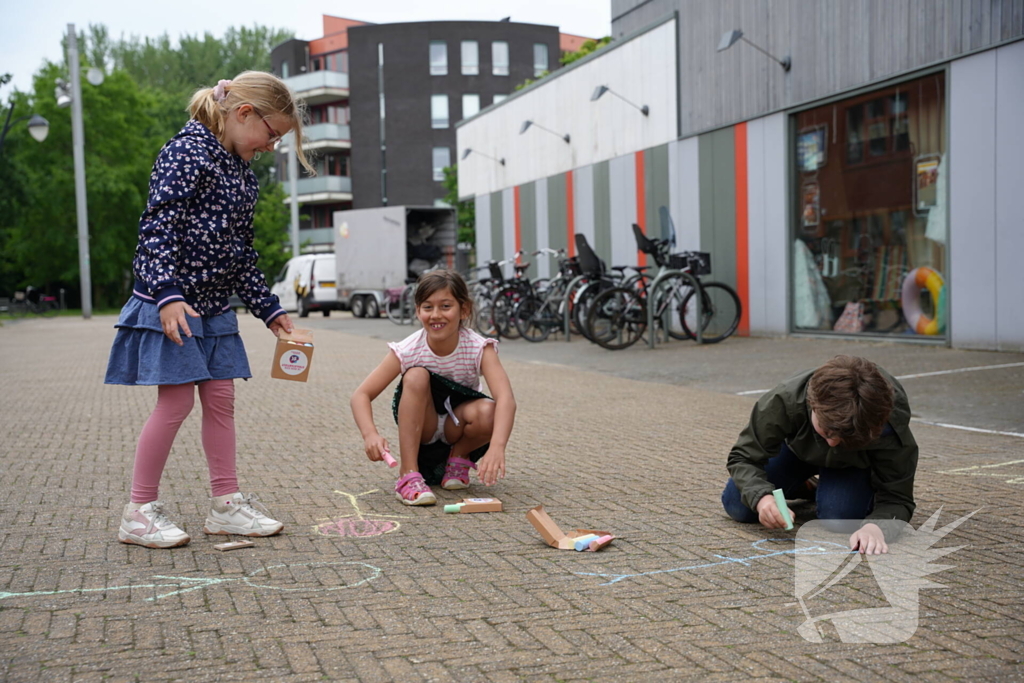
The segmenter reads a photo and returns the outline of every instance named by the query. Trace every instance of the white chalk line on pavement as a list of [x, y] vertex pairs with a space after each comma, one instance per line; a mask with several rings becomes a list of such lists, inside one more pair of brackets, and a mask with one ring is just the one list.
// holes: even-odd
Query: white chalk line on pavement
[[[912, 374], [896, 376], [896, 379], [900, 380], [959, 373], [1017, 367], [1024, 367], [1024, 362], [1018, 362], [1016, 363], [999, 364], [987, 366], [973, 366], [971, 367]], [[767, 393], [768, 389], [759, 389], [739, 392], [735, 395], [750, 395]], [[932, 424], [940, 424], [938, 423], [929, 423]], [[1001, 432], [992, 432], [995, 433], [1003, 433]]]
[[911, 418], [911, 422], [917, 422], [934, 426], [980, 433], [1010, 436], [1024, 438], [1024, 433], [1020, 433], [1007, 431], [991, 430], [966, 426], [931, 421], [918, 418]]

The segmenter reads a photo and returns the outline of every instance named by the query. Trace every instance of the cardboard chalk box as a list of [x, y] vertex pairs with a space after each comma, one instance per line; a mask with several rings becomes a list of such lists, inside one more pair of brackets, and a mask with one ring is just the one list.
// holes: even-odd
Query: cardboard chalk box
[[549, 545], [558, 549], [575, 550], [576, 539], [592, 535], [604, 540], [589, 549], [597, 551], [610, 544], [614, 537], [608, 531], [588, 529], [573, 529], [567, 533], [562, 531], [558, 525], [553, 521], [541, 505], [527, 511], [527, 518]]
[[307, 381], [313, 353], [313, 331], [304, 329], [293, 329], [292, 333], [281, 332], [276, 344], [271, 374], [272, 378], [303, 382]]

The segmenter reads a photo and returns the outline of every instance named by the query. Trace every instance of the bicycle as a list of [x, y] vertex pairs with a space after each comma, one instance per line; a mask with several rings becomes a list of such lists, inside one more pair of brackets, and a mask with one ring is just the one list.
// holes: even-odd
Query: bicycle
[[29, 285], [25, 291], [16, 291], [10, 303], [9, 310], [12, 317], [23, 317], [31, 314], [46, 317], [53, 317], [58, 314], [59, 308], [56, 297], [44, 295], [37, 289]]
[[626, 280], [625, 271], [631, 269], [641, 273], [648, 267], [630, 266], [614, 266], [608, 268], [592, 249], [584, 234], [576, 233], [575, 239], [580, 267], [584, 277], [571, 297], [570, 318], [577, 331], [589, 341], [593, 341], [587, 322], [592, 303], [598, 295], [619, 285]]
[[566, 303], [566, 291], [572, 281], [582, 273], [578, 258], [566, 258], [564, 249], [558, 251], [548, 248], [544, 248], [535, 253], [558, 257], [559, 273], [547, 283], [545, 287], [537, 287], [534, 294], [522, 299], [513, 310], [513, 318], [517, 329], [523, 338], [532, 342], [545, 341], [552, 331], [562, 328], [564, 320], [564, 307]]
[[[391, 288], [386, 290], [388, 300], [386, 306], [386, 313], [389, 320], [394, 323], [400, 325], [411, 324], [415, 318], [415, 293], [419, 277], [410, 277], [405, 280], [404, 288]], [[439, 261], [424, 270], [421, 274], [444, 268], [444, 261]]]
[[[670, 241], [648, 238], [635, 223], [633, 229], [639, 250], [652, 256], [659, 267], [659, 276], [652, 278], [641, 270], [619, 286], [601, 293], [593, 302], [588, 314], [587, 327], [594, 341], [606, 349], [617, 350], [629, 347], [642, 337], [648, 326], [648, 301], [652, 304], [655, 329], [650, 333], [657, 334], [657, 328], [663, 328], [670, 337], [677, 339], [696, 339], [696, 295], [699, 291], [702, 313], [701, 334], [703, 342], [716, 343], [730, 336], [738, 326], [742, 310], [738, 295], [726, 283], [701, 283], [699, 276], [710, 274], [710, 255], [705, 252], [689, 252], [670, 254]], [[683, 273], [664, 275], [669, 270]]]

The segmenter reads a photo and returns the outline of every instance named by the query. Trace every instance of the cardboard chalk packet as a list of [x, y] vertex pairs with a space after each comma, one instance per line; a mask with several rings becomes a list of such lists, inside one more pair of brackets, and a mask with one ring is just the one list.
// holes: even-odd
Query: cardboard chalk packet
[[[615, 537], [609, 531], [588, 529], [574, 529], [567, 533], [562, 531], [546, 512], [541, 504], [527, 512], [527, 518], [548, 544], [553, 547], [566, 550], [584, 550], [595, 552], [609, 545]], [[576, 548], [579, 541], [580, 548]]]
[[458, 503], [444, 506], [444, 513], [468, 513], [499, 512], [503, 511], [502, 504], [500, 501], [494, 498], [467, 498]]
[[313, 330], [295, 328], [291, 333], [281, 332], [277, 340], [271, 374], [272, 378], [303, 382], [307, 381], [313, 353]]

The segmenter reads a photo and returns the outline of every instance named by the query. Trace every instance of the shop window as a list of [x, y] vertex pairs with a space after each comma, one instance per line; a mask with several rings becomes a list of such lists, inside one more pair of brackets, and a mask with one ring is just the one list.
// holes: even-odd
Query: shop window
[[796, 203], [791, 278], [793, 328], [800, 331], [815, 330], [852, 334], [893, 335], [940, 338], [946, 334], [946, 215], [949, 177], [945, 123], [945, 75], [940, 73], [794, 114]]
[[448, 71], [447, 64], [447, 44], [443, 41], [431, 41], [429, 45], [429, 53], [430, 75], [447, 75]]
[[479, 75], [479, 47], [477, 41], [461, 41], [461, 73], [464, 75]]

